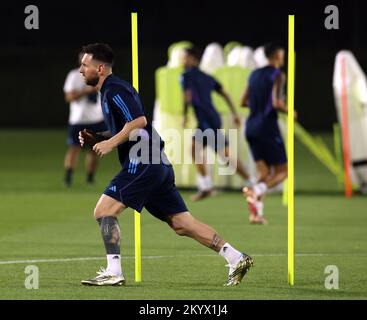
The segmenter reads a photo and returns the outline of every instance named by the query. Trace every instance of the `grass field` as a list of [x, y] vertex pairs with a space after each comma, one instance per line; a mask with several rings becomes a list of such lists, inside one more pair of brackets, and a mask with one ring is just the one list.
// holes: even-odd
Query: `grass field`
[[[358, 195], [346, 201], [333, 176], [316, 161], [303, 147], [296, 144], [296, 180], [297, 192], [295, 200], [296, 244], [295, 286], [291, 289], [287, 284], [287, 229], [286, 208], [282, 206], [280, 195], [269, 196], [266, 205], [266, 214], [270, 224], [266, 226], [249, 226], [247, 210], [242, 197], [237, 193], [223, 193], [209, 200], [198, 203], [190, 203], [189, 193], [183, 193], [192, 214], [214, 226], [230, 243], [253, 256], [256, 263], [239, 287], [232, 288], [221, 287], [227, 276], [227, 269], [222, 258], [189, 239], [178, 237], [164, 224], [144, 212], [142, 220], [143, 283], [134, 284], [134, 270], [133, 215], [130, 209], [121, 216], [123, 268], [127, 281], [127, 287], [100, 288], [80, 286], [80, 280], [94, 275], [99, 266], [105, 266], [104, 249], [96, 223], [92, 217], [93, 208], [104, 187], [120, 167], [114, 154], [110, 154], [100, 164], [96, 185], [90, 188], [84, 184], [85, 173], [80, 160], [73, 187], [67, 190], [63, 185], [63, 159], [65, 148], [65, 130], [46, 131], [2, 130], [0, 136], [2, 150], [0, 158], [0, 299], [367, 299], [367, 199]], [[326, 290], [324, 286], [325, 277], [324, 270], [327, 265], [336, 265], [339, 270], [339, 290]], [[38, 290], [25, 290], [25, 267], [30, 264], [38, 266], [40, 274]], [[23, 262], [19, 260], [36, 260], [33, 262]]]

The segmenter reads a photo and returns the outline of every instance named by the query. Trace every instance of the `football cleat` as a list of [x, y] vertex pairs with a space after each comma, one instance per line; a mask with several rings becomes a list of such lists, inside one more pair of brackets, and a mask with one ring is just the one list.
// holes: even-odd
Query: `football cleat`
[[253, 263], [254, 263], [253, 259], [249, 256], [243, 253], [240, 259], [234, 266], [230, 265], [226, 265], [229, 267], [229, 272], [228, 279], [224, 286], [235, 286], [239, 284], [245, 275], [252, 266], [253, 268]]
[[98, 275], [94, 278], [86, 280], [82, 280], [80, 284], [91, 286], [121, 286], [126, 284], [126, 281], [123, 275], [116, 275], [112, 274], [107, 270], [103, 268], [101, 268], [97, 273]]
[[254, 192], [251, 188], [247, 187], [244, 187], [242, 190], [246, 199], [249, 211], [249, 222], [252, 223], [256, 223], [258, 212], [256, 204], [257, 198]]

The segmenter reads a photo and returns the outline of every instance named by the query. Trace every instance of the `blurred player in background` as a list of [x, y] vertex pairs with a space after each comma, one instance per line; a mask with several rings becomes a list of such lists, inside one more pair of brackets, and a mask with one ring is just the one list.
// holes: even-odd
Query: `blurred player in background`
[[[96, 131], [105, 131], [106, 129], [100, 103], [99, 94], [95, 88], [91, 86], [87, 86], [78, 68], [77, 68], [70, 71], [66, 78], [63, 90], [64, 92], [65, 101], [70, 104], [70, 109], [68, 125], [68, 134], [67, 143], [69, 147], [64, 159], [65, 175], [64, 181], [66, 186], [71, 187], [73, 172], [77, 164], [81, 149], [78, 138], [78, 133], [85, 128]], [[88, 150], [86, 157], [87, 183], [92, 184], [94, 180], [95, 171], [97, 166], [97, 156], [93, 150]], [[79, 65], [81, 61], [82, 55], [80, 52], [79, 57]]]
[[[152, 215], [166, 223], [179, 235], [191, 237], [203, 245], [210, 248], [225, 258], [228, 262], [229, 270], [227, 286], [237, 285], [253, 264], [252, 258], [234, 248], [220, 237], [214, 229], [196, 219], [191, 215], [174, 183], [174, 171], [164, 152], [164, 143], [152, 126], [146, 119], [139, 95], [130, 84], [120, 79], [111, 72], [114, 59], [113, 50], [107, 44], [91, 44], [83, 48], [84, 54], [80, 71], [83, 75], [86, 83], [100, 89], [104, 116], [108, 127], [108, 132], [96, 133], [84, 130], [79, 133], [80, 142], [82, 146], [86, 145], [93, 146], [93, 150], [100, 156], [104, 156], [117, 148], [122, 170], [112, 180], [101, 196], [95, 208], [94, 215], [100, 227], [107, 255], [107, 268], [99, 271], [97, 277], [81, 281], [85, 285], [105, 286], [110, 285], [124, 285], [125, 281], [121, 267], [120, 244], [121, 234], [117, 216], [129, 206], [140, 213], [144, 206]], [[131, 137], [139, 138], [144, 143], [140, 149], [140, 155], [135, 154], [137, 148], [138, 140]], [[144, 159], [144, 154], [149, 156]]]
[[285, 102], [283, 91], [285, 75], [279, 70], [284, 64], [284, 49], [276, 43], [271, 43], [265, 46], [265, 54], [269, 62], [267, 66], [256, 70], [251, 73], [248, 82], [248, 86], [243, 95], [241, 102], [241, 106], [248, 106], [250, 109], [250, 113], [246, 123], [245, 135], [253, 157], [256, 163], [257, 175], [258, 173], [257, 182], [253, 187], [244, 187], [243, 191], [248, 203], [250, 214], [249, 219], [251, 223], [268, 224], [263, 214], [264, 206], [264, 197], [268, 189], [277, 185], [286, 179], [287, 175], [287, 160], [285, 148], [278, 124], [278, 111], [287, 113], [287, 108]]
[[[198, 180], [197, 178], [199, 192], [191, 200], [198, 201], [212, 195], [213, 189], [211, 177], [208, 172], [205, 164], [194, 160], [199, 158], [197, 152], [203, 152], [203, 149], [207, 147], [208, 141], [202, 138], [202, 132], [208, 129], [213, 131], [215, 135], [214, 145], [209, 145], [220, 155], [224, 155], [227, 159], [230, 155], [230, 151], [228, 144], [224, 136], [222, 144], [217, 138], [217, 134], [221, 134], [217, 130], [221, 129], [221, 117], [214, 107], [211, 96], [212, 92], [215, 91], [223, 97], [228, 105], [232, 113], [234, 122], [238, 128], [241, 124], [240, 119], [235, 109], [235, 107], [230, 97], [223, 88], [222, 85], [211, 76], [203, 72], [198, 68], [200, 57], [198, 50], [195, 48], [185, 48], [184, 65], [185, 71], [182, 75], [181, 80], [181, 84], [184, 91], [184, 103], [183, 126], [185, 127], [187, 120], [188, 105], [192, 105], [198, 122], [198, 127], [192, 139], [192, 156], [195, 163], [198, 174]], [[230, 164], [236, 162], [236, 172], [245, 180], [249, 179], [247, 173], [238, 159], [235, 160], [231, 159]]]

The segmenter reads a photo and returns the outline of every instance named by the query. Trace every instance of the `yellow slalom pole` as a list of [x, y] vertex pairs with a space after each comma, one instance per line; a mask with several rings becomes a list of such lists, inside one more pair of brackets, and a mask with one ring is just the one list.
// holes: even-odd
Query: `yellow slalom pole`
[[[131, 12], [131, 22], [132, 44], [132, 78], [133, 86], [138, 92], [139, 90], [138, 65], [138, 37], [137, 16], [137, 12]], [[141, 282], [142, 278], [141, 261], [141, 217], [140, 212], [134, 211], [134, 231], [135, 253], [135, 282]]]
[[[282, 202], [284, 206], [288, 206], [288, 183], [287, 178], [283, 183], [283, 187]], [[294, 51], [294, 63], [293, 61], [294, 68], [293, 75], [293, 79], [295, 79], [295, 71], [296, 65], [295, 67], [296, 61], [296, 54]], [[288, 139], [286, 145], [287, 159], [288, 157]], [[295, 85], [295, 81], [293, 81], [293, 86]], [[287, 130], [287, 134], [288, 136], [288, 132]]]
[[290, 286], [294, 286], [294, 80], [295, 67], [294, 62], [294, 15], [289, 15], [288, 18], [288, 84], [287, 93], [288, 115], [287, 135], [288, 147], [288, 176], [287, 180], [288, 202], [288, 282]]

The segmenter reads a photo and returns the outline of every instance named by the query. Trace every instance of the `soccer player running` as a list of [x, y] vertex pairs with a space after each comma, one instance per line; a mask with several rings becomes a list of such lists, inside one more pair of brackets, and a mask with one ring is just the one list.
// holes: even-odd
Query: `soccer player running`
[[[221, 129], [221, 119], [212, 102], [211, 94], [214, 90], [223, 97], [228, 105], [232, 113], [234, 122], [238, 128], [240, 125], [240, 120], [235, 109], [233, 102], [220, 83], [211, 76], [201, 71], [198, 67], [200, 57], [197, 48], [185, 48], [184, 65], [185, 71], [182, 75], [181, 80], [181, 84], [184, 91], [184, 103], [183, 126], [186, 127], [188, 107], [192, 104], [198, 123], [198, 127], [192, 139], [192, 157], [197, 169], [198, 175], [197, 181], [199, 192], [191, 198], [194, 202], [212, 195], [213, 190], [211, 178], [208, 172], [204, 161], [198, 161], [201, 156], [197, 153], [202, 153], [208, 144], [221, 156], [225, 156], [231, 165], [235, 163], [236, 171], [244, 180], [248, 179], [247, 173], [238, 159], [235, 160], [230, 157], [230, 150], [225, 137], [217, 137], [221, 134], [217, 130]], [[215, 137], [208, 142], [209, 139], [203, 139], [203, 132], [206, 130], [211, 130]], [[214, 145], [210, 144], [213, 140]]]
[[[213, 228], [195, 219], [188, 210], [174, 183], [174, 170], [163, 152], [164, 143], [146, 119], [139, 95], [130, 84], [120, 79], [112, 73], [112, 68], [114, 57], [113, 51], [107, 44], [89, 44], [82, 49], [84, 53], [80, 70], [87, 84], [96, 87], [101, 93], [101, 101], [103, 112], [109, 131], [102, 133], [95, 133], [84, 130], [79, 133], [79, 137], [81, 146], [90, 145], [101, 158], [117, 147], [121, 170], [112, 180], [98, 201], [94, 211], [94, 216], [100, 227], [107, 255], [107, 268], [99, 270], [95, 278], [83, 280], [81, 284], [98, 286], [117, 285], [125, 285], [125, 280], [121, 267], [120, 244], [120, 229], [117, 216], [129, 206], [140, 213], [144, 206], [152, 215], [168, 224], [178, 235], [191, 237], [203, 245], [217, 252], [227, 260], [229, 267], [227, 286], [237, 285], [254, 262], [251, 257], [237, 250], [221, 238]], [[140, 150], [140, 158], [136, 156], [135, 148], [139, 142], [145, 142], [146, 148]], [[143, 154], [148, 151], [149, 157], [144, 159]], [[153, 155], [155, 154], [161, 155], [157, 160]]]
[[264, 204], [264, 197], [268, 189], [274, 187], [286, 179], [287, 175], [287, 161], [285, 148], [278, 125], [278, 111], [287, 113], [287, 109], [282, 92], [284, 81], [284, 76], [280, 69], [284, 64], [284, 49], [275, 43], [271, 43], [265, 46], [265, 54], [269, 61], [268, 65], [252, 72], [249, 78], [248, 85], [241, 99], [241, 105], [250, 107], [250, 114], [247, 120], [245, 134], [255, 162], [258, 175], [256, 184], [252, 187], [244, 187], [243, 191], [248, 203], [250, 214], [249, 219], [251, 223], [268, 224], [263, 214]]

